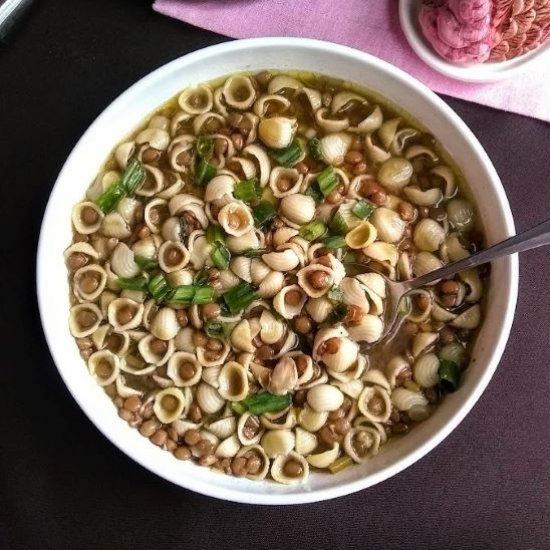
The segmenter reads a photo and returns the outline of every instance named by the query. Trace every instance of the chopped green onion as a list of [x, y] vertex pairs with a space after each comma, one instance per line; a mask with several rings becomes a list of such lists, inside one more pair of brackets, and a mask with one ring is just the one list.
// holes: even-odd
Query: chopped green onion
[[308, 145], [307, 143], [309, 153], [312, 158], [317, 161], [322, 159], [321, 144], [320, 140], [317, 138], [313, 138], [308, 141]]
[[106, 214], [114, 210], [122, 198], [126, 196], [126, 192], [120, 181], [113, 184], [103, 192], [100, 196], [96, 201], [96, 203], [102, 211]]
[[241, 255], [247, 258], [254, 258], [259, 257], [267, 253], [267, 249], [246, 249]]
[[305, 191], [305, 195], [310, 196], [314, 199], [316, 203], [321, 202], [323, 199], [323, 195], [320, 190], [317, 182], [312, 182], [312, 183], [309, 188]]
[[439, 367], [438, 372], [440, 379], [440, 386], [445, 390], [449, 392], [453, 392], [457, 389], [460, 379], [460, 370], [458, 366], [455, 362], [447, 360], [441, 360]]
[[247, 411], [246, 407], [239, 402], [231, 402], [231, 407], [235, 413], [236, 412], [238, 415], [242, 415], [247, 412]]
[[[182, 285], [172, 290], [174, 291], [170, 297], [170, 302], [174, 303], [185, 304], [192, 304], [195, 293], [197, 288], [193, 285]], [[208, 288], [206, 287], [199, 287], [202, 288]]]
[[192, 300], [193, 304], [197, 304], [199, 305], [211, 303], [213, 302], [215, 292], [213, 287], [207, 286], [201, 287], [195, 287], [195, 293]]
[[357, 263], [358, 261], [357, 255], [354, 251], [350, 250], [347, 250], [342, 258], [341, 262], [348, 263]]
[[151, 271], [155, 270], [158, 266], [157, 262], [154, 260], [147, 258], [143, 256], [136, 255], [135, 257], [135, 261], [139, 268], [143, 271]]
[[134, 278], [118, 278], [117, 283], [118, 288], [125, 290], [143, 291], [147, 291], [148, 284], [148, 280], [144, 277], [138, 277]]
[[285, 148], [281, 149], [273, 149], [269, 152], [272, 157], [281, 165], [286, 167], [290, 167], [294, 165], [299, 160], [303, 153], [299, 145], [295, 142], [294, 142]]
[[266, 201], [262, 201], [258, 206], [253, 209], [252, 214], [257, 227], [265, 229], [269, 227], [272, 221], [276, 215], [276, 211], [272, 203]]
[[121, 180], [121, 184], [126, 191], [128, 195], [133, 195], [138, 187], [141, 183], [145, 177], [145, 171], [144, 169], [138, 160], [134, 158], [128, 164], [122, 176]]
[[317, 239], [321, 237], [325, 234], [326, 230], [325, 224], [319, 221], [314, 221], [305, 225], [300, 228], [299, 233], [301, 237], [308, 241], [312, 241]]
[[205, 323], [203, 329], [207, 336], [211, 338], [220, 339], [226, 339], [231, 331], [227, 323], [212, 320]]
[[209, 160], [212, 155], [214, 147], [214, 142], [212, 138], [207, 136], [199, 136], [195, 144], [195, 146], [197, 153], [202, 159]]
[[203, 186], [207, 184], [216, 174], [216, 167], [206, 161], [205, 159], [201, 158], [196, 168], [195, 173], [195, 183], [198, 185]]
[[333, 233], [337, 235], [344, 235], [350, 230], [343, 216], [338, 212], [333, 216], [333, 217], [329, 225], [329, 230]]
[[231, 256], [229, 249], [223, 244], [218, 242], [215, 246], [213, 246], [210, 252], [210, 257], [215, 266], [219, 269], [224, 270], [228, 269]]
[[333, 475], [353, 465], [353, 460], [348, 456], [342, 456], [334, 461], [333, 463], [328, 466], [328, 468]]
[[240, 402], [238, 402], [254, 415], [258, 415], [270, 412], [278, 412], [290, 406], [292, 399], [290, 394], [280, 395], [274, 395], [268, 392], [262, 392], [250, 395]]
[[255, 290], [247, 283], [243, 282], [223, 294], [222, 299], [228, 310], [231, 314], [237, 314], [253, 302], [257, 297]]
[[331, 299], [338, 302], [343, 302], [344, 298], [344, 294], [343, 291], [339, 288], [335, 286], [333, 286], [328, 292], [327, 294], [329, 299]]
[[344, 237], [340, 236], [334, 236], [326, 238], [322, 242], [323, 246], [327, 248], [335, 249], [339, 249], [345, 247], [346, 243]]
[[196, 286], [204, 286], [208, 285], [209, 280], [209, 276], [207, 271], [204, 268], [203, 270], [199, 271], [195, 277], [195, 278], [194, 282]]
[[238, 199], [246, 202], [258, 200], [262, 194], [262, 190], [257, 179], [253, 177], [253, 179], [241, 181], [234, 185], [234, 196]]
[[374, 210], [373, 205], [369, 202], [361, 200], [355, 204], [351, 210], [354, 215], [361, 219], [366, 219], [370, 217]]
[[214, 296], [214, 288], [207, 286], [182, 285], [173, 290], [169, 300], [172, 303], [176, 303], [185, 305], [196, 304], [203, 304], [212, 303]]
[[143, 180], [145, 173], [143, 168], [137, 159], [132, 159], [128, 164], [119, 182], [114, 183], [101, 194], [96, 203], [104, 213], [109, 213], [115, 208], [123, 197], [127, 195], [132, 195]]
[[332, 166], [327, 166], [317, 177], [317, 181], [319, 185], [319, 188], [324, 197], [326, 197], [336, 189], [337, 183], [337, 179]]
[[220, 225], [211, 224], [207, 229], [206, 236], [208, 243], [213, 244], [218, 243], [225, 244], [226, 240], [226, 236], [223, 229]]
[[335, 324], [342, 321], [346, 316], [348, 312], [348, 308], [347, 305], [340, 301], [330, 313], [327, 318], [327, 324]]
[[158, 303], [161, 303], [166, 300], [166, 301], [172, 296], [173, 290], [169, 285], [162, 273], [159, 273], [150, 280], [148, 284], [148, 288], [149, 292]]

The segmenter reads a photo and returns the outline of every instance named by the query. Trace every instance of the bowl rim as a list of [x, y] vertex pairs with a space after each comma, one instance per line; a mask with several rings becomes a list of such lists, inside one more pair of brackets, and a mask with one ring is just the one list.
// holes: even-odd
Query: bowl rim
[[45, 308], [47, 289], [48, 258], [45, 229], [56, 222], [53, 209], [60, 182], [72, 159], [84, 145], [89, 134], [105, 120], [137, 90], [173, 72], [180, 65], [212, 58], [219, 53], [233, 53], [258, 47], [297, 47], [310, 50], [318, 55], [328, 52], [337, 53], [378, 68], [398, 79], [405, 88], [411, 88], [432, 105], [434, 109], [464, 135], [489, 174], [502, 209], [504, 222], [503, 231], [512, 236], [515, 232], [514, 223], [506, 194], [495, 169], [487, 154], [475, 136], [458, 115], [441, 99], [426, 86], [403, 71], [380, 59], [355, 49], [325, 41], [301, 38], [279, 37], [266, 37], [224, 42], [189, 53], [165, 64], [135, 82], [106, 107], [81, 136], [64, 163], [50, 194], [41, 225], [37, 250], [36, 287], [41, 323], [48, 347], [57, 369], [69, 392], [89, 419], [107, 439], [130, 458], [151, 472], [177, 485], [208, 496], [241, 503], [269, 505], [287, 505], [322, 501], [350, 494], [377, 484], [409, 467], [433, 449], [451, 433], [470, 411], [484, 391], [501, 359], [512, 325], [518, 295], [518, 255], [507, 257], [504, 269], [510, 281], [502, 325], [488, 364], [471, 393], [467, 395], [447, 423], [433, 433], [410, 452], [379, 471], [349, 482], [326, 488], [321, 488], [295, 493], [251, 493], [233, 488], [221, 487], [210, 481], [203, 481], [192, 476], [178, 477], [164, 470], [152, 461], [144, 460], [139, 451], [123, 444], [110, 434], [108, 428], [102, 425], [83, 395], [72, 383], [62, 366], [66, 362], [53, 344], [55, 326], [49, 323]]

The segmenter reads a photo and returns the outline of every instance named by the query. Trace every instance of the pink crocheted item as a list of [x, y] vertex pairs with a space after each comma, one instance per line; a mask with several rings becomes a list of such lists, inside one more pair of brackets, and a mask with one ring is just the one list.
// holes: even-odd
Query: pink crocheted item
[[499, 61], [516, 57], [534, 49], [550, 39], [550, 0], [423, 0], [419, 21], [424, 34], [436, 52], [444, 58], [457, 63], [478, 63], [486, 61]]

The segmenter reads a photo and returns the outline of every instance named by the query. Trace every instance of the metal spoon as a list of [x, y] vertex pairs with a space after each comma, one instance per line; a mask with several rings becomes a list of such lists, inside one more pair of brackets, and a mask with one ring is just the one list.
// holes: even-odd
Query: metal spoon
[[[361, 346], [363, 350], [379, 344], [393, 334], [399, 325], [399, 303], [405, 297], [414, 293], [423, 287], [438, 280], [447, 278], [459, 272], [479, 266], [501, 257], [550, 244], [550, 219], [515, 236], [509, 238], [486, 249], [478, 252], [461, 260], [447, 264], [441, 268], [418, 277], [401, 282], [393, 281], [380, 273], [385, 278], [387, 302], [384, 314], [384, 325], [385, 329], [381, 337], [375, 342], [369, 346]], [[371, 272], [378, 272], [367, 264], [345, 262], [346, 271], [353, 270], [355, 274]]]

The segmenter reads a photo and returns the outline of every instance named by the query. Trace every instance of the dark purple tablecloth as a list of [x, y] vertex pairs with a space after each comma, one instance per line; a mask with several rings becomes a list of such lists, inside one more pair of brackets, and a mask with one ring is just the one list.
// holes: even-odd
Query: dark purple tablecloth
[[[550, 548], [550, 329], [550, 268], [547, 248], [527, 253], [521, 257], [520, 295], [516, 319], [504, 358], [489, 388], [469, 416], [447, 440], [416, 465], [380, 485], [345, 498], [307, 506], [283, 508], [245, 506], [207, 498], [173, 486], [140, 468], [109, 443], [89, 422], [66, 391], [51, 360], [39, 325], [34, 290], [35, 249], [42, 213], [59, 169], [79, 136], [110, 101], [140, 77], [169, 60], [223, 38], [153, 14], [147, 1], [115, 0], [54, 0], [39, 2], [12, 46], [0, 52], [0, 192], [1, 248], [0, 469], [0, 549], [91, 548], [306, 548], [484, 548], [505, 549]], [[507, 190], [519, 231], [550, 215], [550, 125], [459, 101], [447, 99], [453, 108], [466, 120], [490, 154]]]

